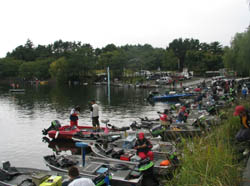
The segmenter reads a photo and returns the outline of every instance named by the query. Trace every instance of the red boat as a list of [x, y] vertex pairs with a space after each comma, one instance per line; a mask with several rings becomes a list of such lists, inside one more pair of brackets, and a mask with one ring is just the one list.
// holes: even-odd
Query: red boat
[[[47, 129], [45, 129], [41, 132], [45, 135], [49, 134], [48, 135], [49, 137], [53, 139], [72, 139], [73, 136], [80, 133], [83, 136], [93, 136], [98, 134], [104, 132], [106, 128], [105, 127], [101, 127], [100, 131], [96, 132], [92, 126], [77, 126], [72, 127], [68, 125], [62, 126], [58, 120], [55, 120], [51, 122], [51, 126]], [[120, 129], [116, 128], [115, 126], [108, 130], [115, 131], [119, 131]], [[120, 128], [122, 129], [120, 130], [124, 130], [124, 128]], [[126, 130], [128, 129], [127, 127]]]

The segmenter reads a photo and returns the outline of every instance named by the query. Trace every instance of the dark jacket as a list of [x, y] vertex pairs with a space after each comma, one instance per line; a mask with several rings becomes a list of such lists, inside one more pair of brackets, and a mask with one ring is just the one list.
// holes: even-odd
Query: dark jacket
[[147, 153], [152, 147], [152, 145], [150, 141], [145, 138], [142, 139], [144, 140], [140, 140], [138, 139], [135, 144], [135, 147], [139, 146], [143, 146], [141, 145], [146, 144], [146, 147], [145, 148], [141, 148], [137, 149], [137, 153], [142, 152], [143, 152]]

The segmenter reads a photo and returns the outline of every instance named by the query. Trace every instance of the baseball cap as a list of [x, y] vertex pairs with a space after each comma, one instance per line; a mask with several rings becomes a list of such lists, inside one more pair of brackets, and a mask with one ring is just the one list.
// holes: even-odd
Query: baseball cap
[[245, 107], [241, 105], [235, 107], [235, 111], [233, 115], [236, 116], [238, 116], [240, 113], [245, 111]]

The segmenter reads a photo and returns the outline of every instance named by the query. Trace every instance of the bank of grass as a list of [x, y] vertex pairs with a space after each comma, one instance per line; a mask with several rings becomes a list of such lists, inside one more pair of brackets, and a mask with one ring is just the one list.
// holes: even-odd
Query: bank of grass
[[242, 174], [245, 164], [241, 163], [238, 161], [240, 154], [237, 150], [237, 146], [235, 143], [234, 137], [240, 126], [238, 117], [233, 117], [233, 110], [234, 106], [233, 106], [225, 111], [228, 119], [224, 120], [220, 125], [215, 127], [205, 135], [201, 137], [197, 137], [192, 139], [183, 139], [181, 144], [183, 149], [183, 155], [181, 159], [180, 166], [175, 172], [172, 180], [167, 181], [166, 185], [175, 186], [191, 185], [194, 186], [239, 186], [241, 180]]

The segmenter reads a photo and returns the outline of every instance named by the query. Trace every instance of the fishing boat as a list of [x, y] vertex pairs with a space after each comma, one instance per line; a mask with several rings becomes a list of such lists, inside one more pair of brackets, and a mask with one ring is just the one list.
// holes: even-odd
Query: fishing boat
[[[120, 148], [126, 150], [124, 151], [128, 150], [134, 153], [135, 155], [136, 151], [135, 149], [134, 149], [137, 138], [137, 135], [129, 135], [127, 138], [119, 139], [112, 142], [97, 140], [96, 143], [103, 147], [106, 146], [105, 148], [108, 149]], [[162, 138], [155, 138], [151, 136], [152, 137], [145, 137], [151, 142], [152, 146], [152, 147], [151, 151], [164, 154], [165, 152], [167, 156], [169, 156], [177, 151], [174, 142], [165, 142], [160, 139]]]
[[140, 185], [143, 176], [142, 172], [140, 172], [138, 167], [134, 164], [130, 164], [118, 162], [112, 160], [108, 160], [89, 156], [85, 156], [83, 159], [81, 155], [46, 155], [48, 156], [44, 156], [44, 160], [47, 166], [52, 170], [54, 170], [62, 172], [67, 172], [68, 168], [73, 165], [77, 167], [78, 167], [80, 175], [84, 176], [87, 175], [96, 175], [100, 170], [101, 172], [104, 170], [109, 171], [109, 172], [112, 176], [111, 185], [117, 185], [123, 183], [127, 183], [136, 185]]
[[[113, 161], [121, 163], [137, 165], [139, 165], [140, 161], [142, 161], [140, 157], [138, 156], [137, 155], [135, 150], [130, 148], [124, 147], [123, 148], [115, 146], [106, 146], [102, 144], [98, 143], [92, 143], [88, 145], [90, 146], [93, 153], [97, 156], [107, 161]], [[154, 165], [154, 173], [158, 175], [166, 175], [172, 172], [176, 166], [178, 161], [174, 151], [171, 155], [171, 152], [175, 150], [173, 150], [171, 146], [170, 149], [165, 149], [164, 148], [165, 152], [158, 151], [154, 151], [154, 159], [152, 162]], [[169, 162], [166, 164], [162, 162], [164, 162]]]
[[[51, 139], [46, 137], [43, 137], [42, 140], [44, 143], [48, 144], [48, 148], [52, 149], [56, 154], [60, 154], [62, 153], [69, 152], [71, 154], [81, 154], [81, 149], [75, 146], [75, 142], [72, 140], [55, 139]], [[91, 151], [91, 149], [90, 148], [86, 148], [86, 153], [90, 153]]]
[[[69, 125], [67, 125], [61, 126], [60, 122], [57, 120], [55, 120], [51, 122], [51, 126], [46, 129], [43, 129], [42, 133], [44, 134], [42, 135], [48, 135], [50, 138], [55, 139], [72, 139], [73, 135], [84, 136], [87, 138], [92, 138], [99, 135], [100, 134], [105, 133], [105, 129], [106, 131], [108, 126], [107, 124], [106, 127], [101, 127], [99, 131], [97, 131], [91, 126], [80, 126], [80, 125], [72, 127]], [[126, 127], [119, 128], [115, 127], [112, 127], [107, 130], [114, 131], [122, 131], [127, 130], [130, 128]]]
[[9, 92], [25, 92], [25, 89], [9, 89]]
[[150, 91], [148, 98], [147, 96], [147, 100], [152, 102], [153, 101], [175, 101], [180, 99], [181, 98], [187, 98], [195, 95], [191, 93], [176, 93], [175, 91], [171, 91], [165, 94], [160, 94], [159, 92], [155, 91], [151, 92]]
[[150, 131], [153, 136], [161, 136], [162, 140], [164, 141], [175, 140], [178, 138], [182, 137], [186, 138], [189, 137], [200, 136], [201, 135], [203, 131], [200, 126], [196, 126], [184, 124], [172, 124], [168, 127], [165, 127], [161, 125], [154, 126]]
[[[68, 180], [68, 177], [67, 172], [61, 172], [46, 170], [33, 168], [23, 167], [12, 167], [8, 161], [4, 161], [3, 164], [2, 168], [0, 168], [0, 185], [3, 186], [23, 186], [34, 185], [47, 186], [48, 184], [52, 185], [61, 185], [61, 183]], [[100, 186], [105, 184], [105, 180], [106, 176], [103, 174], [99, 174], [101, 175], [89, 175], [79, 176], [82, 177], [91, 179], [94, 183], [96, 185]]]

